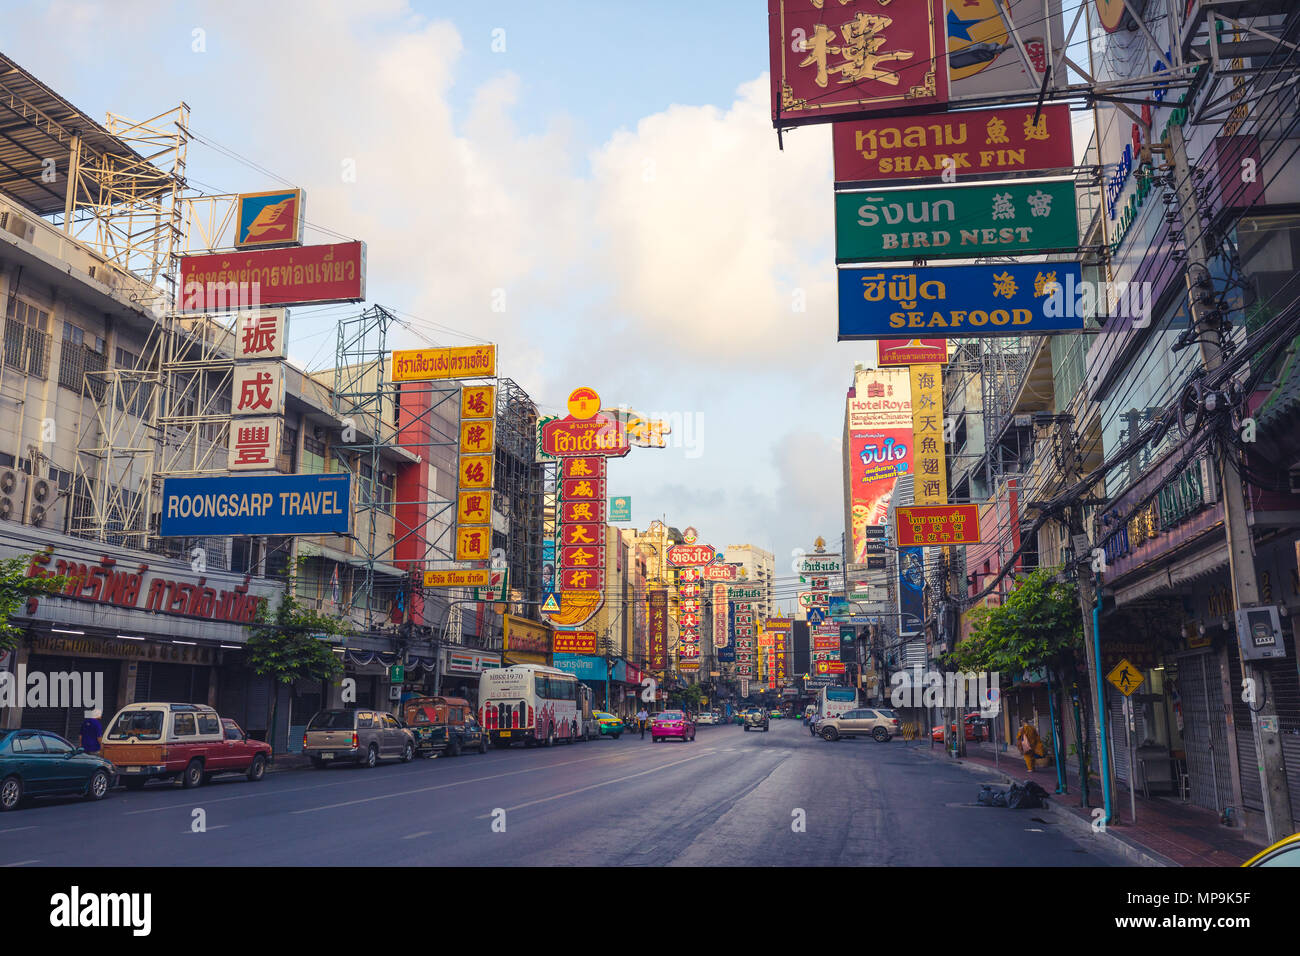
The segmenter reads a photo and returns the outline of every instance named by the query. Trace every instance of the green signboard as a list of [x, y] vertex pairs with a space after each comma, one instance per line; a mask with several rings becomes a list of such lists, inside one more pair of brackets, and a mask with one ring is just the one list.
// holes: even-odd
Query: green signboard
[[609, 503], [608, 522], [631, 522], [630, 497], [609, 497]]
[[1074, 182], [1033, 180], [971, 186], [933, 186], [895, 190], [870, 190], [835, 194], [837, 262], [983, 257], [1074, 250], [1079, 245]]

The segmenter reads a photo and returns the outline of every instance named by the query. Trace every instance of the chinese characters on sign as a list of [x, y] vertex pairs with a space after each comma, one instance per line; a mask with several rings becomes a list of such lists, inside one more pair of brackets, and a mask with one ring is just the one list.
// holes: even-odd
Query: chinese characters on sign
[[461, 420], [459, 434], [456, 561], [487, 561], [491, 554], [491, 521], [493, 506], [493, 469], [495, 457], [494, 431], [495, 421], [495, 386], [462, 386], [460, 400]]
[[287, 311], [282, 309], [240, 312], [234, 316], [235, 364], [232, 375], [231, 416], [227, 464], [230, 471], [278, 470], [281, 448], [284, 407], [283, 359], [286, 353]]
[[899, 546], [933, 545], [963, 545], [980, 543], [979, 506], [975, 504], [903, 507], [896, 509], [897, 531], [897, 542]]
[[913, 458], [915, 465], [913, 495], [914, 505], [945, 504], [948, 496], [943, 421], [943, 394], [940, 366], [909, 366], [913, 409]]
[[650, 619], [649, 624], [650, 632], [650, 670], [663, 672], [666, 668], [668, 607], [668, 594], [666, 589], [658, 588], [650, 591], [648, 597]]

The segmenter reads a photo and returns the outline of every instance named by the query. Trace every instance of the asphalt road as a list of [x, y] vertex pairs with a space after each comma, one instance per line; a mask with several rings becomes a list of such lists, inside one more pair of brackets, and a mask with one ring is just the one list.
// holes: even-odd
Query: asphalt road
[[201, 865], [560, 865], [625, 866], [698, 865], [767, 866], [792, 865], [1089, 866], [1121, 863], [1093, 841], [1046, 821], [1041, 813], [974, 806], [981, 777], [923, 752], [928, 745], [846, 739], [832, 744], [812, 737], [798, 720], [773, 720], [768, 734], [730, 726], [701, 726], [696, 741], [653, 744], [634, 735], [542, 749], [491, 750], [487, 754], [383, 764], [373, 770], [348, 767], [271, 772], [258, 784], [234, 776], [192, 791], [157, 783], [139, 792], [113, 791], [99, 804], [73, 800], [39, 801], [0, 816], [0, 866]]

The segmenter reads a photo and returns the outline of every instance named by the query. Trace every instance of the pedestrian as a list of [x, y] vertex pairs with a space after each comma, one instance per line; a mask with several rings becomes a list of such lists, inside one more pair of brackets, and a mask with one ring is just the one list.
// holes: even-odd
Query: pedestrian
[[1018, 733], [1017, 744], [1024, 758], [1028, 772], [1034, 772], [1034, 763], [1035, 759], [1044, 755], [1040, 738], [1036, 729], [1027, 718], [1022, 718], [1022, 725]]
[[99, 753], [101, 748], [101, 740], [103, 730], [101, 720], [101, 712], [97, 710], [85, 711], [85, 717], [80, 728], [81, 746], [86, 753]]
[[637, 719], [640, 726], [641, 738], [644, 739], [646, 727], [648, 722], [648, 713], [643, 706], [637, 715]]

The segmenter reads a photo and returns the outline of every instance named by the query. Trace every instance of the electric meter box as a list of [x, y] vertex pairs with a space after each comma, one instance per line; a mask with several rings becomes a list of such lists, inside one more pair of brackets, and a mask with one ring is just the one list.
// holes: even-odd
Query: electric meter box
[[1285, 644], [1281, 629], [1279, 612], [1276, 606], [1242, 608], [1236, 612], [1237, 636], [1243, 659], [1258, 660], [1285, 658]]

